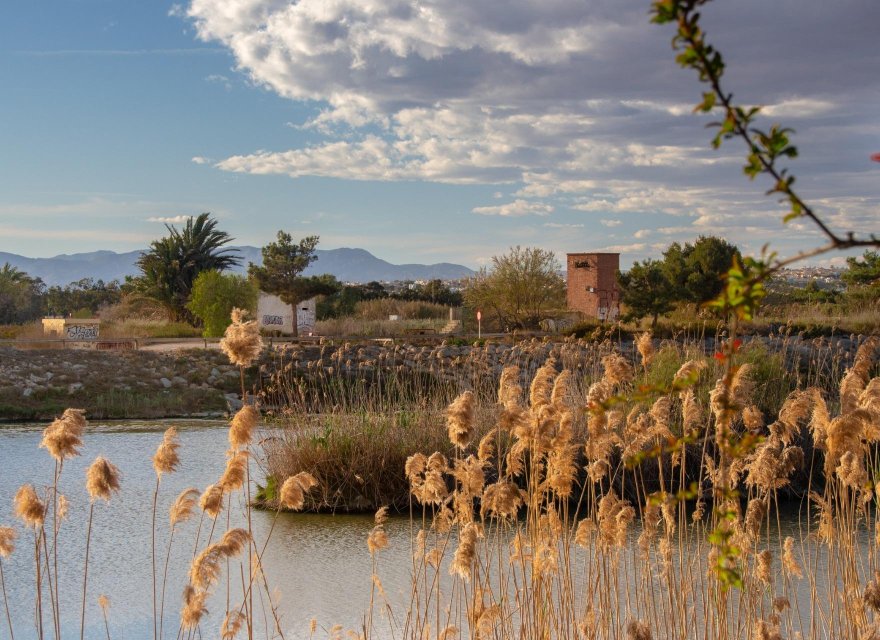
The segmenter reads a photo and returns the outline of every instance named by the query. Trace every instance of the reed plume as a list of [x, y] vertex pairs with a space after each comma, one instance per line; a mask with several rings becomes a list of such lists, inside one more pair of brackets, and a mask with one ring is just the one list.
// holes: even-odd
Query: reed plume
[[529, 401], [533, 412], [550, 403], [550, 399], [553, 387], [553, 382], [556, 376], [555, 364], [550, 359], [538, 369], [533, 378], [530, 388], [530, 394]]
[[87, 596], [87, 586], [90, 542], [95, 503], [99, 498], [109, 502], [112, 495], [120, 490], [119, 473], [117, 467], [101, 456], [98, 456], [86, 471], [86, 488], [90, 497], [90, 504], [87, 528], [82, 595], [81, 624], [81, 640], [84, 638], [85, 617]]
[[245, 405], [236, 413], [231, 422], [228, 435], [230, 444], [233, 449], [239, 449], [247, 446], [251, 443], [253, 436], [253, 431], [259, 423], [260, 414], [256, 407], [249, 405]]
[[368, 536], [367, 543], [370, 554], [373, 555], [379, 551], [386, 548], [389, 544], [387, 534], [382, 524], [376, 524]]
[[503, 406], [514, 406], [520, 403], [522, 392], [521, 386], [519, 384], [519, 367], [515, 366], [507, 366], [502, 369], [499, 383], [498, 396], [498, 402]]
[[238, 555], [244, 548], [250, 539], [248, 532], [240, 528], [227, 530], [220, 541], [210, 545], [197, 555], [193, 561], [190, 570], [190, 582], [198, 590], [205, 592], [215, 585], [220, 575], [222, 561]]
[[453, 445], [462, 450], [469, 445], [475, 434], [474, 419], [474, 410], [475, 397], [472, 391], [465, 391], [448, 406], [446, 413], [447, 428], [449, 438]]
[[794, 540], [790, 535], [784, 539], [782, 561], [784, 570], [790, 575], [799, 578], [803, 577], [803, 572], [795, 556], [794, 549]]
[[206, 602], [209, 593], [202, 591], [198, 591], [191, 585], [187, 585], [184, 590], [183, 598], [184, 606], [181, 612], [181, 625], [184, 630], [196, 629], [202, 617], [208, 613]]
[[514, 519], [523, 503], [523, 496], [519, 488], [513, 483], [502, 481], [487, 486], [483, 493], [481, 501], [481, 514], [484, 518], [487, 514], [502, 519]]
[[79, 449], [82, 445], [82, 436], [86, 423], [83, 410], [67, 409], [60, 418], [56, 419], [44, 430], [42, 439], [39, 446], [47, 449], [51, 456], [60, 462], [67, 458], [79, 455]]
[[699, 360], [689, 360], [682, 364], [673, 377], [673, 384], [681, 384], [685, 381], [696, 377], [706, 368], [707, 364], [705, 360], [701, 359]]
[[189, 520], [192, 515], [199, 498], [199, 491], [194, 488], [187, 488], [180, 492], [175, 500], [169, 509], [169, 521], [171, 528], [177, 524]]
[[112, 495], [120, 490], [120, 476], [118, 468], [103, 457], [99, 455], [90, 466], [87, 471], [86, 478], [86, 488], [92, 501], [101, 499], [109, 501]]
[[222, 640], [233, 640], [237, 636], [246, 620], [246, 616], [240, 611], [229, 611], [226, 615], [221, 626], [220, 632]]
[[156, 451], [152, 459], [154, 469], [158, 477], [166, 473], [171, 473], [176, 470], [180, 462], [178, 452], [180, 446], [177, 429], [172, 426], [167, 429], [163, 435], [163, 439]]
[[641, 358], [641, 363], [644, 368], [647, 368], [656, 353], [653, 345], [651, 332], [644, 332], [639, 335], [635, 342], [636, 348]]
[[223, 507], [223, 497], [224, 493], [222, 485], [218, 484], [212, 484], [207, 487], [200, 497], [199, 504], [200, 508], [212, 519], [216, 519]]
[[17, 533], [13, 527], [2, 526], [0, 529], [0, 558], [8, 558], [13, 552], [15, 548], [15, 541], [17, 537]]
[[282, 508], [297, 510], [301, 510], [304, 505], [305, 494], [318, 485], [317, 480], [310, 474], [306, 472], [300, 472], [286, 479], [281, 488], [279, 495], [279, 503]]
[[15, 513], [26, 525], [37, 528], [42, 526], [44, 522], [46, 513], [46, 505], [38, 496], [33, 486], [29, 484], [25, 484], [20, 487], [14, 498], [14, 503]]
[[451, 575], [457, 575], [465, 580], [469, 580], [471, 576], [473, 564], [476, 557], [476, 547], [478, 539], [483, 537], [483, 531], [481, 526], [475, 523], [469, 523], [461, 530], [459, 544], [454, 554], [453, 560], [449, 570]]
[[638, 620], [633, 620], [627, 625], [626, 640], [652, 640], [652, 636], [651, 631], [647, 624]]
[[256, 321], [245, 320], [247, 312], [241, 309], [235, 308], [231, 312], [232, 322], [225, 331], [224, 336], [220, 341], [220, 347], [232, 363], [241, 367], [248, 367], [256, 360], [262, 349], [262, 341]]
[[226, 466], [219, 483], [225, 493], [230, 493], [242, 487], [245, 483], [249, 453], [244, 450], [237, 451], [233, 450], [228, 453]]
[[628, 383], [632, 381], [634, 376], [633, 368], [626, 358], [618, 354], [610, 354], [602, 358], [602, 364], [605, 370], [605, 380], [612, 385], [620, 385]]

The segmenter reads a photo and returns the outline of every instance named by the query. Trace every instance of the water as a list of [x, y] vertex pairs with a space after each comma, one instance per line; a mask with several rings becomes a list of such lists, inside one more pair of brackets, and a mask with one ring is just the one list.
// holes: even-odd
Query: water
[[[168, 537], [168, 508], [180, 491], [191, 486], [201, 489], [218, 480], [223, 471], [227, 444], [225, 424], [217, 421], [129, 421], [88, 426], [81, 456], [65, 461], [60, 489], [70, 502], [70, 515], [61, 528], [58, 547], [63, 638], [79, 638], [83, 566], [89, 498], [84, 485], [85, 470], [97, 455], [102, 455], [118, 466], [122, 474], [122, 491], [108, 503], [96, 502], [89, 563], [86, 638], [107, 637], [97, 598], [104, 593], [110, 598], [109, 623], [111, 637], [135, 640], [152, 638], [151, 553], [151, 511], [156, 479], [150, 458], [168, 426], [174, 424], [180, 430], [180, 471], [163, 477], [158, 510], [157, 544], [160, 574]], [[365, 541], [373, 525], [372, 517], [361, 516], [280, 514], [264, 559], [270, 585], [275, 590], [286, 638], [308, 637], [310, 620], [316, 617], [320, 625], [360, 629], [369, 601], [372, 565]], [[13, 496], [22, 483], [32, 483], [39, 489], [52, 483], [53, 459], [39, 445], [43, 425], [1, 426], [0, 525], [13, 526], [20, 532], [14, 554], [3, 562], [15, 638], [35, 638], [33, 536], [13, 515]], [[198, 515], [177, 528], [170, 564], [165, 609], [165, 637], [176, 638], [179, 607], [199, 520]], [[408, 591], [409, 544], [398, 544], [383, 553], [383, 581], [387, 591], [402, 594]], [[225, 610], [225, 579], [221, 580], [202, 628], [202, 637], [215, 638]], [[262, 543], [269, 531], [275, 513], [254, 511], [252, 515], [256, 541]], [[392, 520], [387, 527], [392, 539], [408, 540], [408, 524], [405, 520]], [[9, 636], [6, 622], [0, 616], [0, 639]], [[44, 626], [47, 638], [54, 637], [48, 614]], [[227, 523], [225, 511], [218, 520], [218, 530]], [[256, 481], [262, 478], [262, 471], [252, 469]], [[241, 514], [241, 508], [233, 505], [232, 513]], [[231, 523], [242, 526], [240, 516]]]
[[[96, 455], [104, 455], [122, 471], [122, 491], [108, 503], [96, 502], [90, 554], [86, 638], [106, 638], [98, 597], [104, 593], [110, 598], [109, 623], [111, 638], [138, 640], [152, 638], [151, 515], [155, 476], [150, 458], [168, 425], [179, 427], [181, 470], [163, 478], [157, 517], [157, 545], [160, 575], [169, 532], [167, 508], [185, 487], [203, 489], [222, 475], [227, 445], [225, 424], [218, 421], [125, 422], [89, 425], [81, 456], [65, 462], [59, 490], [70, 500], [70, 518], [62, 526], [58, 548], [63, 639], [79, 637], [84, 548], [89, 500], [84, 485], [84, 472]], [[287, 639], [308, 638], [311, 619], [319, 622], [319, 638], [334, 624], [360, 631], [370, 600], [372, 565], [365, 541], [374, 524], [370, 516], [279, 514], [263, 562]], [[40, 489], [52, 484], [53, 460], [38, 446], [43, 425], [0, 426], [0, 525], [14, 525], [19, 532], [15, 554], [2, 562], [16, 639], [35, 639], [33, 537], [13, 515], [13, 496], [22, 483], [32, 483]], [[408, 519], [398, 517], [385, 525], [392, 545], [379, 554], [379, 571], [383, 587], [399, 616], [406, 610], [410, 591], [410, 525]], [[169, 567], [164, 620], [164, 638], [176, 638], [181, 595], [192, 556], [199, 515], [177, 528]], [[639, 532], [631, 529], [622, 570], [632, 575], [646, 575], [655, 594], [669, 592], [669, 584], [642, 564], [634, 541]], [[226, 605], [225, 570], [201, 627], [201, 638], [216, 638]], [[828, 592], [823, 576], [828, 554], [812, 542], [807, 544], [805, 570], [815, 574], [819, 595]], [[796, 615], [809, 630], [810, 584], [802, 579], [789, 594], [803, 607]], [[261, 547], [276, 517], [273, 512], [252, 511], [253, 529]], [[801, 539], [803, 521], [794, 510], [783, 515], [781, 534]], [[858, 536], [860, 565], [869, 557], [870, 538], [867, 530]], [[233, 504], [231, 526], [243, 526], [240, 491]], [[376, 614], [374, 637], [390, 637], [388, 622]], [[575, 548], [576, 566], [589, 567], [588, 552]], [[0, 613], [0, 640], [9, 636], [5, 621]], [[45, 638], [54, 638], [48, 613], [45, 618]], [[218, 519], [218, 534], [227, 527], [227, 511]], [[579, 593], [591, 593], [581, 577], [577, 579]], [[251, 469], [256, 481], [264, 476], [254, 465]], [[860, 575], [870, 576], [868, 567], [861, 566]], [[699, 580], [693, 587], [698, 594], [703, 588]], [[235, 562], [235, 580], [242, 581]], [[45, 595], [44, 612], [51, 608]], [[240, 587], [233, 590], [233, 606]], [[449, 577], [445, 565], [439, 574]]]

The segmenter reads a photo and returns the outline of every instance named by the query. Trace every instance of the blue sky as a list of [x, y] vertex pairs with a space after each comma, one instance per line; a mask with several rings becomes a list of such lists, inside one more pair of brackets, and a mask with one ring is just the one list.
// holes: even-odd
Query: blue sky
[[[211, 210], [240, 244], [263, 245], [281, 228], [296, 235], [319, 234], [322, 248], [361, 247], [393, 263], [454, 261], [474, 267], [520, 243], [557, 251], [621, 251], [623, 265], [661, 252], [670, 243], [716, 233], [755, 253], [766, 243], [784, 255], [821, 241], [807, 224], [782, 225], [782, 207], [741, 175], [741, 146], [710, 150], [706, 119], [689, 113], [701, 90], [693, 75], [673, 64], [669, 29], [648, 24], [648, 0], [559, 0], [474, 3], [448, 0], [199, 0], [181, 3], [118, 0], [50, 0], [5, 6], [0, 31], [0, 250], [34, 257], [97, 250], [132, 251], [164, 233], [163, 223]], [[718, 0], [706, 9], [706, 29], [728, 58], [730, 87], [742, 101], [767, 105], [768, 119], [794, 127], [802, 157], [791, 164], [806, 197], [839, 229], [877, 231], [879, 165], [868, 158], [880, 150], [879, 4], [874, 0], [800, 1]]]

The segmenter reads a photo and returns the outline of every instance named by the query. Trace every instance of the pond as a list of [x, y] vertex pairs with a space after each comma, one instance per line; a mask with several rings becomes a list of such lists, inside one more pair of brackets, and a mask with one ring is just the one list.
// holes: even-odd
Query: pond
[[[131, 421], [88, 425], [81, 456], [65, 461], [60, 490], [70, 501], [70, 516], [62, 525], [58, 546], [63, 638], [79, 638], [83, 566], [89, 498], [84, 485], [85, 471], [96, 455], [102, 455], [118, 466], [122, 474], [121, 492], [108, 503], [96, 502], [89, 563], [86, 637], [107, 637], [97, 597], [104, 593], [110, 598], [109, 623], [111, 638], [152, 639], [151, 554], [151, 510], [156, 478], [150, 459], [162, 438], [163, 430], [172, 424], [179, 429], [181, 466], [178, 472], [163, 477], [157, 519], [157, 546], [161, 570], [169, 532], [168, 508], [179, 492], [188, 487], [203, 489], [222, 475], [228, 445], [225, 422], [180, 420], [153, 422]], [[368, 605], [371, 581], [371, 561], [365, 540], [374, 523], [370, 516], [280, 514], [263, 562], [282, 614], [282, 627], [287, 638], [308, 637], [311, 618], [327, 629], [336, 624], [359, 630]], [[39, 489], [52, 483], [53, 461], [45, 450], [38, 448], [44, 425], [5, 425], [0, 428], [2, 475], [0, 479], [0, 525], [14, 526], [19, 532], [15, 553], [4, 561], [5, 580], [16, 638], [34, 638], [34, 587], [33, 537], [13, 515], [13, 497], [21, 484], [32, 483]], [[164, 637], [177, 637], [180, 605], [199, 520], [197, 516], [177, 528], [169, 569], [164, 621]], [[386, 590], [408, 590], [409, 544], [388, 548], [389, 563], [403, 568], [398, 575], [383, 575]], [[221, 580], [203, 626], [202, 637], [214, 637], [225, 610], [225, 580]], [[265, 540], [275, 513], [253, 511], [253, 526], [258, 543]], [[387, 527], [392, 538], [408, 539], [408, 522], [394, 518]], [[6, 621], [0, 619], [0, 639], [8, 635]], [[393, 560], [395, 552], [406, 559], [401, 564]], [[54, 637], [47, 617], [46, 637]], [[219, 517], [218, 526], [226, 524], [226, 512]]]
[[[58, 568], [63, 638], [79, 638], [83, 567], [89, 499], [84, 486], [85, 469], [97, 455], [103, 455], [120, 468], [122, 490], [108, 503], [96, 502], [91, 542], [85, 637], [107, 638], [98, 599], [100, 593], [109, 596], [109, 637], [136, 640], [152, 638], [151, 515], [155, 478], [151, 458], [166, 428], [172, 424], [179, 429], [181, 466], [178, 472], [163, 477], [157, 519], [157, 551], [160, 575], [169, 533], [168, 508], [178, 494], [188, 486], [203, 490], [223, 473], [228, 442], [225, 422], [180, 420], [151, 422], [134, 421], [89, 424], [81, 456], [65, 461], [60, 488], [71, 506], [58, 541]], [[317, 637], [326, 637], [333, 624], [360, 632], [369, 607], [373, 572], [366, 539], [374, 524], [371, 516], [292, 514], [252, 511], [253, 528], [259, 547], [275, 524], [263, 562], [286, 638], [309, 638], [312, 619], [318, 620]], [[2, 564], [16, 639], [35, 639], [33, 537], [13, 515], [13, 497], [21, 484], [32, 483], [39, 489], [52, 483], [53, 461], [45, 450], [38, 448], [44, 425], [7, 425], [0, 428], [2, 471], [0, 478], [0, 526], [13, 526], [20, 532], [15, 553]], [[391, 545], [379, 554], [379, 573], [385, 593], [399, 615], [407, 608], [411, 586], [411, 526], [407, 518], [392, 518], [386, 526]], [[163, 621], [163, 638], [177, 638], [181, 596], [193, 554], [199, 515], [177, 528], [170, 558]], [[672, 594], [669, 583], [652, 568], [644, 565], [637, 550], [638, 530], [632, 529], [622, 554], [624, 571], [649, 585], [647, 593]], [[197, 637], [216, 638], [226, 608], [225, 567]], [[810, 596], [811, 583], [802, 579], [789, 591], [799, 628], [809, 630], [816, 600]], [[812, 574], [820, 600], [828, 590], [822, 575], [828, 559], [825, 548], [810, 542], [802, 549], [803, 566]], [[687, 570], [695, 579], [683, 596], [696, 610], [694, 620], [699, 619], [705, 571], [698, 567]], [[803, 522], [795, 509], [782, 515], [779, 533], [801, 539]], [[244, 526], [240, 503], [218, 517], [218, 532], [228, 526]], [[388, 621], [375, 614], [373, 637], [391, 637]], [[857, 558], [867, 558], [870, 541], [866, 531], [857, 541]], [[591, 572], [591, 552], [576, 551], [577, 564]], [[577, 579], [579, 597], [590, 593], [591, 578]], [[55, 637], [47, 614], [45, 638]], [[0, 639], [9, 633], [0, 615]], [[706, 550], [688, 550], [681, 557], [689, 558]], [[621, 583], [619, 597], [609, 601], [627, 602]], [[253, 468], [255, 481], [264, 477], [261, 469]], [[439, 571], [449, 581], [446, 564]], [[657, 629], [656, 637], [672, 636]], [[233, 588], [232, 605], [240, 590]]]

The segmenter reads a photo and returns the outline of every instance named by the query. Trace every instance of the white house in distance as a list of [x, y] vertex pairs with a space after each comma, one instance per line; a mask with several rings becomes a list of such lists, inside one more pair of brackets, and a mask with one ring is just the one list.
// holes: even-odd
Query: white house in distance
[[[293, 311], [290, 305], [286, 304], [279, 297], [260, 291], [257, 308], [257, 317], [258, 325], [261, 330], [286, 334], [293, 334]], [[301, 336], [308, 336], [314, 332], [316, 319], [316, 297], [300, 302], [296, 310], [297, 334]]]

